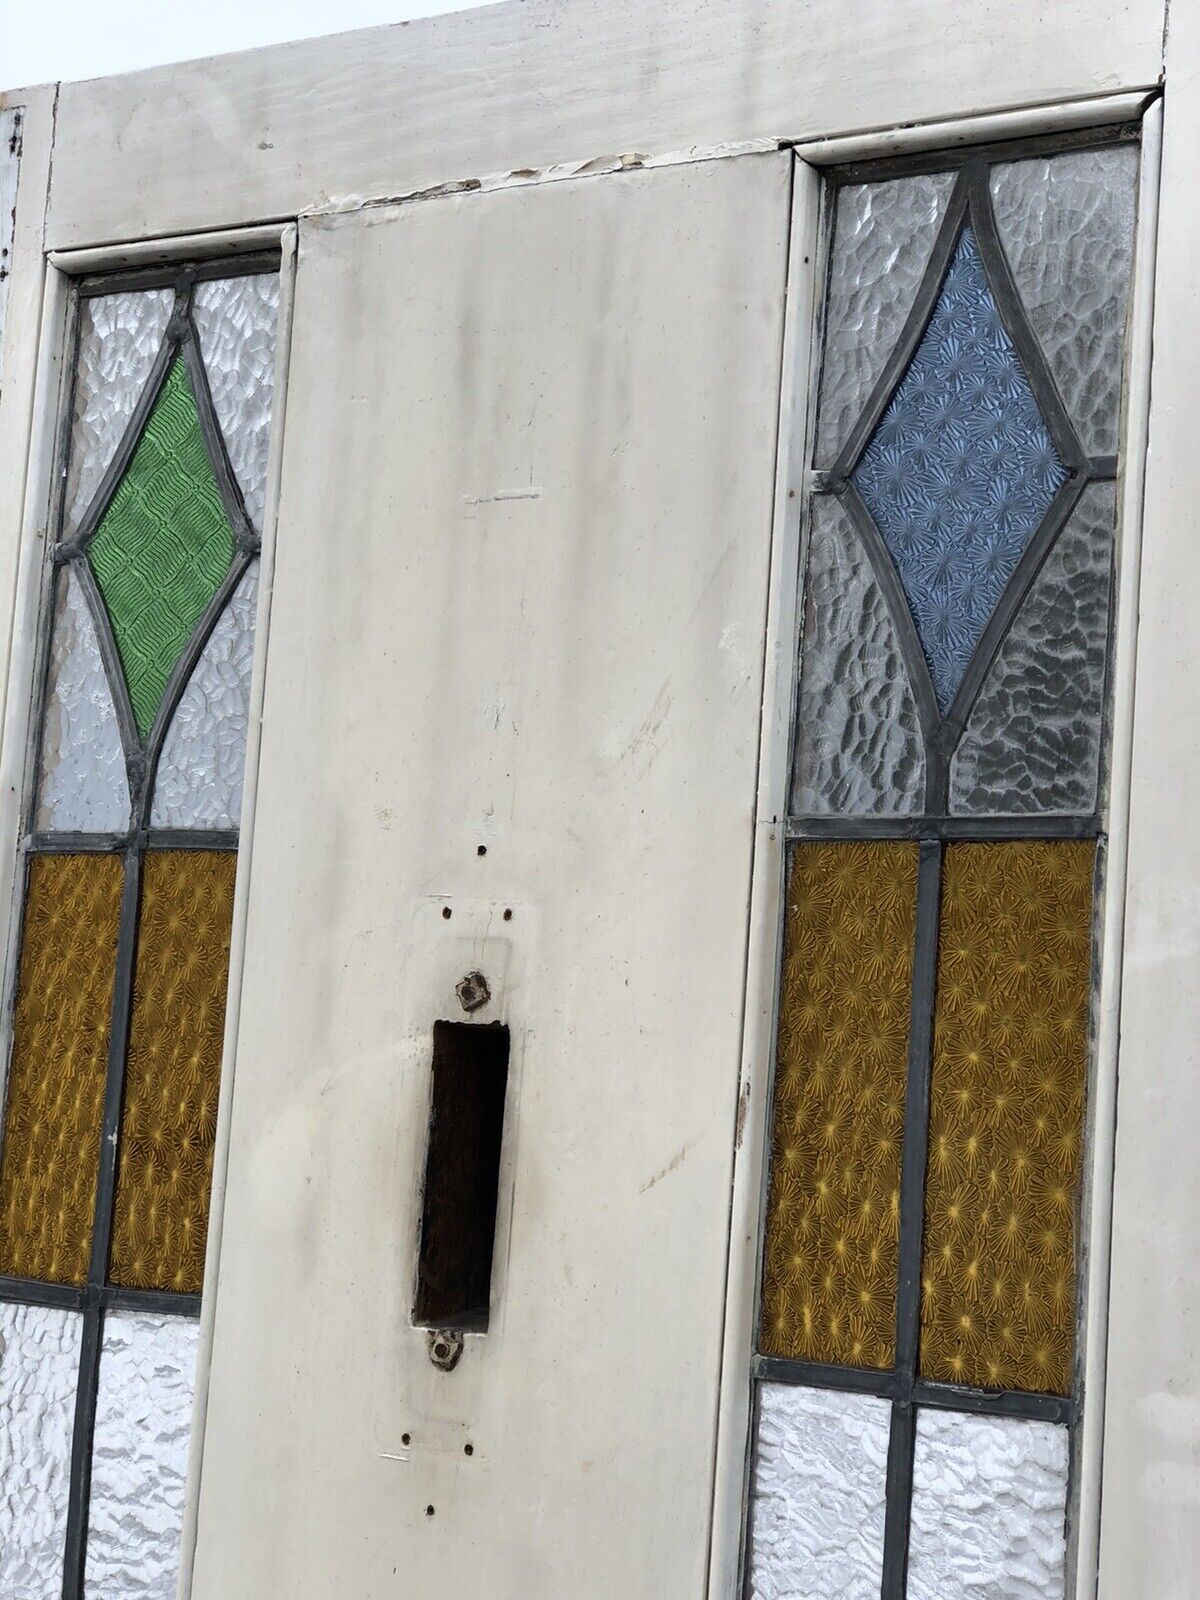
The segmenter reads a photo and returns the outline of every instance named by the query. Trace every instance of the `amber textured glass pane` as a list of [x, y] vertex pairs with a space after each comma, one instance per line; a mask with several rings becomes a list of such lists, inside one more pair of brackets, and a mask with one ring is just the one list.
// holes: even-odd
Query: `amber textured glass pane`
[[976, 1386], [1070, 1393], [1075, 1317], [1075, 1235], [1086, 1069], [1094, 843], [1058, 841], [950, 845], [944, 862], [935, 1023], [921, 1315], [921, 1371], [923, 1376]]
[[771, 1179], [764, 1263], [761, 1349], [772, 1355], [882, 1368], [894, 1362], [899, 1188], [914, 938], [918, 850], [912, 843], [811, 843], [794, 847], [788, 895], [775, 1096]]
[[123, 1286], [198, 1293], [202, 1286], [224, 1023], [236, 855], [209, 851], [150, 851], [145, 858], [110, 1271], [110, 1280]]
[[32, 857], [26, 893], [0, 1181], [0, 1273], [52, 1282], [81, 1283], [86, 1279], [90, 1253], [122, 885], [122, 862], [116, 855], [63, 855]]

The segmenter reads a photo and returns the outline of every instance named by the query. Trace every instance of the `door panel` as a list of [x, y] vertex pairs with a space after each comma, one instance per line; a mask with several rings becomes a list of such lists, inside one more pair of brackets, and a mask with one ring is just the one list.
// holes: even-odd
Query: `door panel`
[[[362, 211], [302, 226], [227, 1191], [198, 1525], [195, 1600], [388, 1596], [429, 1586], [460, 1596], [700, 1596], [706, 1557], [740, 1042], [789, 208], [790, 155], [781, 153]], [[471, 1336], [454, 1371], [439, 1370], [410, 1320], [435, 1020], [465, 1020], [454, 984], [478, 968], [492, 999], [470, 1018], [512, 1030], [489, 1332]]]

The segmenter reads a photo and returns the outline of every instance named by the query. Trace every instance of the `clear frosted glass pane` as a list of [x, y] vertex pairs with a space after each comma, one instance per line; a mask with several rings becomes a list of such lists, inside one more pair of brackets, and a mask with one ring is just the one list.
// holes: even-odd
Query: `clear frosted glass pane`
[[916, 708], [892, 616], [863, 547], [839, 501], [825, 495], [814, 497], [812, 530], [805, 588], [802, 662], [797, 708], [796, 750], [791, 807], [793, 814], [910, 814], [922, 806], [925, 764]]
[[105, 1317], [94, 1440], [85, 1585], [86, 1600], [175, 1600], [199, 1326], [192, 1319], [140, 1313], [113, 1313]]
[[915, 1451], [907, 1600], [1061, 1600], [1064, 1592], [1066, 1486], [1069, 1448], [1066, 1428], [1054, 1424], [972, 1416], [929, 1409], [918, 1414]]
[[759, 1390], [759, 1416], [750, 1517], [750, 1595], [760, 1600], [879, 1600], [882, 1567], [886, 1467], [891, 1406], [880, 1398], [764, 1383]]
[[72, 1311], [0, 1303], [0, 1594], [11, 1600], [60, 1600], [72, 1435], [78, 1370], [81, 1317]]
[[66, 495], [66, 532], [71, 534], [91, 501], [125, 431], [162, 342], [173, 305], [173, 290], [165, 288], [92, 297], [81, 301], [79, 345], [72, 410], [72, 433]]
[[272, 402], [279, 287], [278, 275], [270, 274], [200, 283], [194, 291], [193, 314], [215, 408], [251, 522], [261, 532], [264, 507], [269, 428]]
[[42, 744], [37, 828], [50, 831], [121, 832], [129, 826], [130, 802], [124, 754], [110, 687], [102, 660], [94, 623], [78, 578], [69, 567], [59, 576]]
[[1112, 455], [1117, 447], [1123, 340], [1135, 218], [1138, 148], [1125, 144], [1000, 165], [993, 169], [991, 184], [997, 227], [1031, 323], [1087, 452]]
[[818, 431], [817, 465], [829, 466], [859, 416], [886, 363], [915, 300], [954, 181], [953, 173], [942, 173], [846, 187], [839, 191], [831, 251]]
[[908, 601], [942, 713], [949, 708], [975, 646], [1020, 558], [1066, 476], [1017, 355], [997, 309], [971, 228], [963, 229], [928, 326], [852, 477], [889, 550]]
[[1115, 497], [1113, 483], [1090, 484], [1061, 534], [1016, 617], [978, 697], [951, 767], [951, 810], [962, 813], [1008, 815], [1044, 812], [1090, 814], [1096, 806], [1103, 711]]
[[11, 267], [20, 148], [21, 111], [14, 108], [0, 111], [0, 374], [2, 366], [9, 272]]
[[258, 562], [248, 569], [213, 631], [176, 710], [161, 756], [152, 809], [152, 827], [234, 828], [239, 820], [246, 743], [257, 596]]

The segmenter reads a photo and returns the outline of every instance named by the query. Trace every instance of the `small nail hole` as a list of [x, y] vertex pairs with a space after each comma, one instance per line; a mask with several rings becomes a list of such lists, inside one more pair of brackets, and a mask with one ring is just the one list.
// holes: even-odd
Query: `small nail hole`
[[487, 853], [487, 849], [486, 845], [480, 844], [477, 848], [477, 855], [481, 857], [485, 856]]
[[407, 1447], [411, 1442], [411, 1436], [408, 1432], [401, 1435], [401, 1441], [402, 1445]]
[[444, 906], [442, 910], [442, 917], [447, 920], [451, 918], [452, 914], [452, 909], [448, 906]]
[[507, 921], [511, 921], [513, 916], [512, 908], [506, 908], [503, 914], [503, 920]]
[[474, 1451], [473, 1444], [469, 1443], [464, 1445], [464, 1454], [469, 1457], [473, 1455]]
[[435, 1513], [435, 1507], [431, 1504], [426, 1506], [426, 1517], [432, 1517]]

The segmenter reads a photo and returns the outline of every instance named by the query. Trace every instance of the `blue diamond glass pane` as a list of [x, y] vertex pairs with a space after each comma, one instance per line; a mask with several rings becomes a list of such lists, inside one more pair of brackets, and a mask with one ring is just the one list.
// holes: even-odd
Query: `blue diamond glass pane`
[[924, 335], [852, 477], [884, 539], [905, 592], [941, 711], [948, 709], [987, 621], [1066, 474], [994, 301], [971, 228], [964, 228]]

